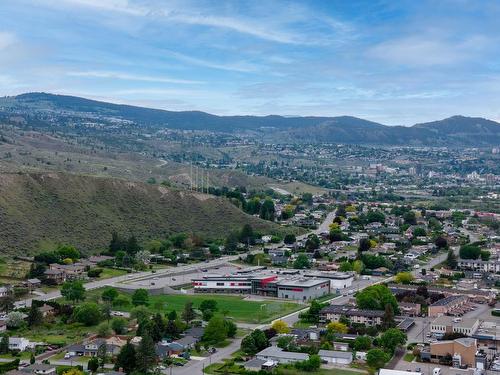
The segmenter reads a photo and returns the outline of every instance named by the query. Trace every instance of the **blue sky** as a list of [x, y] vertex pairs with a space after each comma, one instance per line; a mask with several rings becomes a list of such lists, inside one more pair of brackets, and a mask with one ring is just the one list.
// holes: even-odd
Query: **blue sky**
[[388, 124], [409, 125], [459, 114], [477, 116], [500, 120], [500, 1], [375, 1], [254, 1], [72, 0], [5, 0], [0, 2], [0, 95], [12, 95], [24, 92], [43, 91], [174, 110], [201, 110], [217, 114], [342, 115], [352, 115]]

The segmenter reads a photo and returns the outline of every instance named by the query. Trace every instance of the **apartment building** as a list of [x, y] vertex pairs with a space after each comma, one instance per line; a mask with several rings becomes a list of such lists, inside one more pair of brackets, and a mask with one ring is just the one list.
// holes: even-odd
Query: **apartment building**
[[320, 321], [324, 323], [329, 322], [337, 322], [342, 318], [340, 317], [345, 317], [351, 321], [351, 323], [364, 324], [370, 326], [378, 325], [382, 324], [382, 320], [384, 315], [384, 311], [374, 310], [365, 310], [359, 309], [352, 307], [336, 305], [331, 305], [324, 308], [320, 311]]

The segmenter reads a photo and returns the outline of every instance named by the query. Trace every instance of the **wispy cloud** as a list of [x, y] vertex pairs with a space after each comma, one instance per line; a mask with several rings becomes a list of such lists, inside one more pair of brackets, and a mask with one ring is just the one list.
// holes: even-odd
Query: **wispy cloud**
[[426, 67], [440, 65], [453, 65], [470, 59], [477, 58], [479, 51], [488, 46], [488, 39], [482, 36], [469, 36], [462, 40], [447, 39], [438, 37], [434, 35], [419, 35], [400, 38], [383, 42], [369, 49], [368, 52], [369, 56], [393, 63], [412, 66], [421, 66]]
[[204, 83], [203, 81], [187, 80], [182, 79], [172, 78], [161, 76], [137, 75], [120, 72], [106, 71], [70, 71], [65, 74], [69, 76], [80, 77], [102, 78], [105, 79], [114, 79], [132, 81], [137, 81], [150, 82], [163, 83], [186, 84], [200, 84]]
[[16, 38], [14, 34], [9, 32], [0, 32], [0, 50], [6, 49], [6, 48], [11, 46], [16, 42]]
[[229, 71], [240, 72], [244, 73], [255, 72], [261, 69], [259, 66], [250, 63], [244, 62], [220, 63], [198, 58], [187, 55], [179, 52], [171, 51], [164, 52], [178, 60], [194, 65], [215, 69]]

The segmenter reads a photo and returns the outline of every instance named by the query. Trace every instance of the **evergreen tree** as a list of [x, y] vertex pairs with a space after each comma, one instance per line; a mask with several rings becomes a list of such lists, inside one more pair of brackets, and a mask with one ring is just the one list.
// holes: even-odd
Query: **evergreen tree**
[[31, 327], [40, 324], [43, 320], [43, 316], [38, 307], [36, 303], [32, 303], [29, 312], [27, 319], [28, 326]]
[[193, 303], [191, 302], [187, 302], [184, 307], [184, 309], [182, 313], [182, 319], [188, 324], [194, 319], [196, 315], [193, 308]]
[[141, 248], [138, 243], [137, 238], [133, 235], [131, 236], [130, 236], [127, 242], [126, 249], [127, 253], [130, 255], [134, 255], [140, 251], [142, 249]]
[[98, 357], [93, 357], [88, 361], [87, 368], [87, 369], [93, 373], [94, 373], [98, 370], [99, 366], [99, 360], [96, 358]]
[[121, 349], [117, 357], [115, 365], [115, 370], [122, 369], [126, 374], [130, 373], [135, 370], [136, 366], [136, 351], [133, 345], [128, 341]]
[[151, 336], [147, 335], [142, 336], [142, 339], [138, 347], [136, 354], [136, 370], [142, 374], [147, 374], [151, 368], [155, 365], [156, 361], [156, 357], [155, 346]]
[[109, 250], [111, 254], [116, 254], [118, 251], [123, 250], [124, 246], [124, 244], [123, 242], [116, 231], [115, 230], [112, 234], [112, 237], [109, 246]]
[[1, 339], [0, 342], [0, 354], [7, 354], [9, 351], [9, 336], [8, 334], [4, 334]]
[[457, 263], [457, 258], [452, 249], [451, 248], [448, 252], [446, 262], [449, 268], [454, 269], [457, 267], [458, 261]]
[[394, 313], [392, 305], [388, 302], [385, 306], [385, 309], [383, 319], [383, 328], [386, 329], [394, 327]]

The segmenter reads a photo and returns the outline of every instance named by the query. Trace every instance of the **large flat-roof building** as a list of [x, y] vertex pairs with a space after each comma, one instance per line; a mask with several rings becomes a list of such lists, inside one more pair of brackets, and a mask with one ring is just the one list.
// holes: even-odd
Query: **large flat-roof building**
[[430, 329], [432, 333], [437, 333], [441, 334], [450, 333], [460, 333], [469, 336], [473, 335], [479, 327], [479, 320], [471, 318], [464, 318], [459, 321], [451, 317], [447, 316], [441, 316], [432, 321]]
[[305, 277], [310, 278], [317, 278], [326, 279], [330, 281], [330, 288], [333, 290], [338, 290], [345, 289], [351, 287], [352, 283], [354, 279], [354, 274], [347, 272], [340, 272], [330, 271], [316, 272], [312, 271], [314, 272], [309, 272], [304, 274]]
[[201, 278], [191, 280], [195, 293], [218, 293], [241, 294], [251, 294], [275, 297], [286, 299], [305, 301], [321, 297], [330, 293], [330, 281], [324, 279], [304, 278], [296, 276], [283, 277], [275, 274], [265, 273], [250, 274], [240, 275], [206, 275]]

